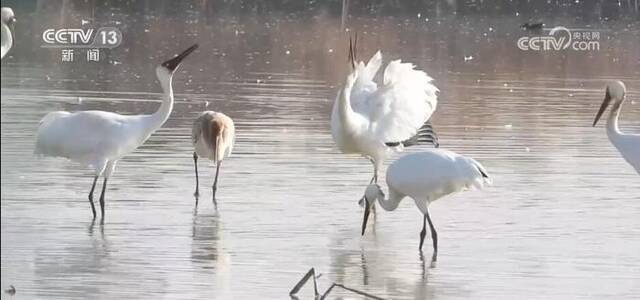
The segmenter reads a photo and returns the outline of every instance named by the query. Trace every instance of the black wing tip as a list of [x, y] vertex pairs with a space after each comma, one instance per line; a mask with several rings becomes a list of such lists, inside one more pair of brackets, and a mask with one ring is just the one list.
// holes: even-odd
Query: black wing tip
[[419, 145], [430, 144], [437, 148], [440, 146], [438, 136], [433, 127], [430, 120], [427, 120], [418, 130], [416, 134], [410, 138], [406, 140], [397, 142], [385, 142], [385, 145], [389, 147], [396, 147], [401, 144], [405, 147], [411, 147], [409, 146]]
[[434, 148], [439, 148], [440, 145], [437, 139], [438, 138], [432, 135], [424, 136], [422, 136], [416, 135], [416, 136], [401, 142], [386, 142], [385, 145], [389, 147], [397, 147], [401, 144], [405, 147], [409, 147], [417, 145], [429, 145], [429, 144], [434, 146]]
[[488, 174], [484, 171], [482, 167], [478, 165], [475, 165], [476, 169], [480, 172], [483, 178], [487, 178], [488, 179], [490, 178]]

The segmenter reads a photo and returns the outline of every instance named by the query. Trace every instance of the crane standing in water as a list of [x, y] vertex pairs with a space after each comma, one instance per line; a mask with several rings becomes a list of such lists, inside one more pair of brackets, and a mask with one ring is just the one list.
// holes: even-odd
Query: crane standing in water
[[169, 117], [173, 109], [174, 99], [172, 85], [172, 78], [176, 70], [182, 61], [199, 46], [197, 44], [190, 47], [180, 54], [156, 67], [156, 74], [163, 91], [163, 102], [155, 113], [148, 115], [122, 115], [110, 112], [100, 111], [83, 111], [72, 113], [64, 111], [49, 112], [40, 122], [38, 130], [35, 151], [36, 155], [59, 157], [64, 157], [93, 168], [95, 172], [93, 183], [88, 196], [94, 219], [96, 215], [93, 199], [93, 194], [98, 177], [105, 176], [99, 201], [103, 222], [105, 217], [104, 206], [104, 198], [108, 179], [112, 174], [119, 159], [132, 152], [145, 142], [153, 132], [162, 126]]
[[[386, 179], [389, 190], [389, 199], [386, 199], [381, 187], [376, 184], [370, 184], [365, 191], [365, 201], [370, 203], [366, 208], [370, 208], [377, 199], [381, 207], [390, 212], [397, 208], [401, 200], [408, 196], [414, 199], [416, 205], [423, 214], [423, 226], [420, 236], [419, 250], [421, 251], [426, 233], [426, 224], [428, 220], [433, 242], [434, 253], [431, 260], [436, 262], [438, 250], [438, 242], [437, 233], [430, 217], [428, 206], [433, 202], [447, 195], [471, 188], [479, 189], [491, 182], [487, 172], [482, 165], [473, 159], [465, 157], [450, 151], [441, 149], [431, 149], [424, 152], [415, 153], [403, 156], [391, 164], [387, 170]], [[364, 235], [370, 210], [365, 209], [362, 227], [362, 234]]]
[[217, 207], [216, 196], [218, 178], [221, 164], [224, 158], [231, 155], [235, 139], [235, 128], [233, 120], [221, 112], [205, 111], [194, 121], [192, 128], [192, 142], [195, 150], [193, 156], [196, 179], [196, 186], [194, 195], [197, 201], [199, 194], [199, 183], [197, 161], [199, 156], [207, 158], [213, 161], [216, 166], [216, 173], [212, 189], [212, 201]]
[[342, 152], [348, 154], [359, 154], [367, 158], [372, 162], [374, 169], [373, 176], [370, 183], [377, 182], [378, 172], [387, 156], [406, 147], [422, 143], [431, 143], [438, 148], [437, 137], [429, 121], [436, 108], [438, 89], [431, 83], [432, 79], [423, 71], [415, 70], [413, 64], [395, 60], [390, 62], [384, 70], [383, 83], [380, 87], [373, 80], [382, 65], [382, 55], [380, 51], [376, 52], [367, 64], [360, 62], [356, 63], [356, 46], [350, 39], [349, 50], [349, 59], [352, 71], [348, 76], [344, 87], [340, 90], [334, 103], [331, 119], [331, 130], [334, 141]]

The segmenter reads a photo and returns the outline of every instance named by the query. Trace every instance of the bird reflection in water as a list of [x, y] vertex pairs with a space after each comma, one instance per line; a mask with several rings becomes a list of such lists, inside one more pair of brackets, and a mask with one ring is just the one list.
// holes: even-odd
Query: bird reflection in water
[[212, 263], [218, 260], [221, 243], [220, 236], [220, 218], [218, 214], [204, 214], [198, 215], [196, 211], [193, 216], [192, 229], [192, 241], [193, 239], [191, 256], [193, 262], [198, 264], [205, 268], [211, 268], [215, 266]]
[[214, 293], [211, 298], [218, 298], [222, 299], [233, 298], [231, 291], [231, 271], [230, 267], [231, 263], [229, 255], [225, 250], [222, 235], [222, 224], [220, 215], [217, 212], [213, 214], [200, 214], [194, 213], [192, 225], [192, 233], [191, 260], [193, 265], [207, 275], [203, 277], [210, 279], [214, 282], [207, 281], [206, 286], [211, 288]]

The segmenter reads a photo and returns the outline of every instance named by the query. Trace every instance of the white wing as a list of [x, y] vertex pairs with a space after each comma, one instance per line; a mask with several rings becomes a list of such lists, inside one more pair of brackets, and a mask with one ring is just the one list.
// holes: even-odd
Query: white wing
[[370, 122], [369, 132], [382, 142], [400, 142], [413, 137], [422, 126], [431, 116], [437, 105], [437, 95], [438, 89], [431, 83], [432, 79], [423, 71], [415, 70], [412, 63], [403, 63], [399, 60], [391, 61], [384, 70], [383, 84], [379, 89], [372, 80], [380, 66], [382, 57], [378, 51], [365, 67], [361, 62], [356, 69], [358, 78], [352, 92], [352, 106], [355, 111], [368, 118]]
[[362, 62], [358, 63], [354, 71], [356, 78], [351, 94], [351, 104], [354, 111], [367, 116], [369, 112], [369, 100], [374, 93], [378, 90], [377, 84], [373, 80], [375, 77], [382, 64], [382, 56], [380, 50], [374, 54], [366, 65]]
[[636, 134], [621, 134], [614, 137], [610, 137], [613, 144], [618, 150], [626, 161], [635, 168], [639, 175], [640, 173], [640, 135]]
[[48, 114], [42, 119], [38, 128], [36, 145], [34, 153], [39, 155], [68, 158], [81, 163], [93, 165], [96, 159], [101, 157], [106, 158], [117, 154], [119, 134], [122, 130], [124, 116], [113, 113], [98, 111], [85, 111], [73, 113], [57, 111]]
[[433, 201], [445, 195], [469, 189], [479, 189], [491, 182], [489, 175], [482, 165], [470, 158], [442, 149], [429, 149], [425, 151], [406, 155], [393, 162], [387, 170], [386, 179], [389, 188], [401, 194], [410, 196], [415, 199], [420, 199], [428, 195], [429, 201]]

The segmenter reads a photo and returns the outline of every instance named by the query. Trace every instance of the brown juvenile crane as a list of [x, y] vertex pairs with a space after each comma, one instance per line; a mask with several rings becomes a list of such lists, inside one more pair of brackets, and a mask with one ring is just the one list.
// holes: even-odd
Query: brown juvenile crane
[[196, 187], [194, 195], [196, 198], [196, 205], [199, 194], [199, 182], [197, 164], [198, 157], [205, 157], [213, 161], [216, 166], [216, 173], [212, 189], [212, 201], [217, 207], [216, 196], [217, 184], [221, 164], [223, 159], [231, 154], [235, 139], [235, 129], [233, 120], [221, 112], [206, 111], [201, 113], [194, 122], [192, 129], [192, 142], [194, 146], [193, 158], [194, 162], [196, 177]]

